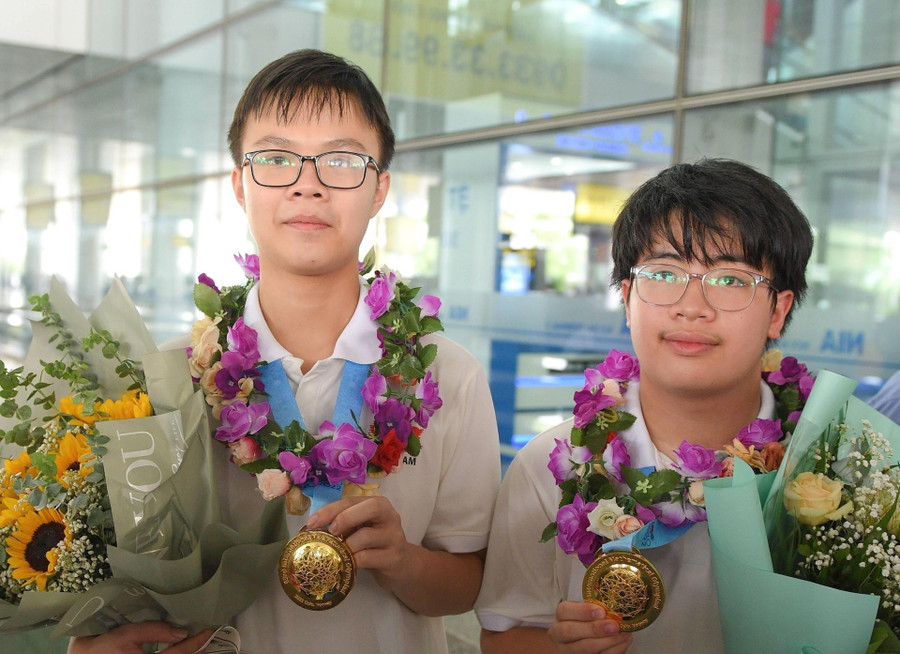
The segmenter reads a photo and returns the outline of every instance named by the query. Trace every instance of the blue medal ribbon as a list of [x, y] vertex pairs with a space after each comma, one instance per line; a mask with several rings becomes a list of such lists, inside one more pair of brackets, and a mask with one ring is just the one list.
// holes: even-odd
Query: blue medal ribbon
[[[302, 428], [308, 431], [296, 402], [295, 396], [281, 361], [277, 360], [260, 367], [260, 377], [265, 387], [272, 416], [282, 429], [296, 420]], [[359, 418], [363, 404], [362, 389], [369, 375], [370, 365], [345, 360], [342, 373], [332, 420], [336, 426]], [[311, 500], [310, 512], [314, 512], [323, 506], [341, 497], [343, 482], [329, 485], [325, 479], [320, 479], [316, 486], [310, 479], [302, 487], [303, 491]]]

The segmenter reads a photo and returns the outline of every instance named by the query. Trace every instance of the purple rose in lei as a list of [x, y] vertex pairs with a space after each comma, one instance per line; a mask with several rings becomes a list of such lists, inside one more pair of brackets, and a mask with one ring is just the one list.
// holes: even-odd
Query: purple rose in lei
[[442, 405], [442, 401], [438, 393], [438, 383], [433, 381], [432, 375], [429, 369], [423, 378], [416, 387], [415, 395], [421, 402], [416, 413], [416, 419], [423, 428], [427, 428], [430, 418]]
[[428, 316], [433, 317], [437, 316], [441, 305], [440, 299], [435, 296], [426, 294], [422, 296], [418, 303], [417, 303], [421, 310], [423, 316]]
[[259, 256], [252, 254], [247, 254], [245, 255], [234, 255], [234, 259], [240, 266], [247, 277], [257, 282], [260, 278]]
[[620, 483], [625, 483], [622, 477], [620, 468], [623, 465], [631, 467], [631, 460], [625, 443], [619, 438], [615, 436], [607, 445], [602, 454], [602, 458], [606, 470], [611, 478]]
[[204, 273], [201, 273], [198, 277], [198, 282], [209, 287], [214, 291], [219, 294], [220, 290], [215, 283], [211, 277]]
[[779, 369], [768, 373], [767, 381], [774, 384], [783, 385], [793, 382], [798, 382], [803, 378], [808, 376], [808, 370], [806, 366], [798, 361], [796, 358], [791, 356], [783, 358]]
[[258, 336], [256, 331], [252, 328], [246, 325], [242, 317], [237, 319], [234, 325], [228, 328], [227, 341], [229, 347], [229, 351], [237, 353], [241, 358], [244, 368], [248, 369], [253, 367], [259, 360], [260, 357], [258, 349]]
[[671, 528], [679, 527], [689, 522], [694, 522], [706, 520], [705, 510], [702, 514], [695, 514], [691, 505], [691, 512], [693, 516], [700, 519], [693, 519], [688, 516], [685, 505], [690, 505], [686, 500], [683, 502], [662, 502], [653, 506], [652, 509], [661, 523]]
[[[346, 480], [355, 483], [365, 483], [367, 463], [374, 454], [377, 448], [376, 443], [367, 439], [349, 423], [343, 423], [335, 430], [333, 438], [320, 440], [311, 450], [309, 457], [315, 468], [324, 469], [329, 484], [336, 484]], [[323, 434], [323, 427], [329, 425], [333, 428], [332, 424], [327, 421], [320, 426], [320, 434]]]
[[374, 419], [379, 429], [379, 433], [383, 436], [393, 429], [396, 437], [400, 442], [406, 445], [412, 428], [411, 421], [415, 416], [415, 412], [408, 406], [394, 398], [389, 398], [380, 405], [374, 415]]
[[284, 471], [288, 473], [293, 483], [299, 486], [305, 482], [311, 471], [312, 467], [309, 461], [306, 457], [300, 457], [292, 452], [284, 451], [279, 453], [278, 457], [279, 463]]
[[704, 480], [717, 477], [722, 468], [722, 463], [717, 461], [714, 450], [690, 443], [684, 440], [675, 451], [677, 461], [674, 469], [680, 474], [691, 479]]
[[620, 381], [638, 380], [640, 370], [638, 360], [631, 354], [611, 349], [604, 362], [597, 366], [597, 369], [603, 377]]
[[598, 391], [593, 392], [589, 389], [578, 391], [574, 394], [575, 405], [574, 412], [574, 426], [578, 428], [582, 428], [588, 424], [602, 410], [615, 404], [616, 399], [602, 393], [602, 386]]
[[266, 425], [269, 411], [269, 406], [267, 402], [246, 404], [242, 402], [235, 402], [222, 408], [220, 416], [220, 424], [215, 433], [215, 438], [220, 441], [233, 442], [248, 434], [256, 433]]
[[548, 467], [555, 479], [557, 484], [576, 477], [576, 468], [590, 460], [592, 455], [588, 447], [578, 446], [572, 446], [568, 439], [554, 439], [556, 443], [555, 449], [551, 452]]
[[378, 318], [388, 310], [390, 304], [394, 297], [394, 283], [395, 277], [394, 273], [389, 273], [388, 278], [380, 273], [376, 273], [377, 277], [372, 282], [369, 288], [364, 301], [366, 305], [370, 307], [371, 311], [370, 319], [374, 320]]
[[374, 369], [365, 382], [362, 389], [362, 396], [366, 404], [373, 413], [377, 412], [379, 404], [384, 400], [383, 396], [387, 389], [387, 385], [386, 378], [376, 371]]
[[814, 384], [815, 378], [808, 374], [800, 378], [798, 387], [801, 400], [805, 403], [808, 399]]
[[743, 428], [737, 433], [737, 439], [748, 448], [752, 445], [758, 450], [762, 448], [766, 443], [772, 442], [776, 442], [781, 439], [782, 435], [781, 424], [781, 420], [756, 419], [750, 425]]
[[588, 515], [597, 505], [596, 501], [585, 503], [580, 495], [575, 495], [572, 503], [559, 508], [556, 516], [557, 530], [557, 543], [563, 551], [570, 554], [574, 553], [584, 565], [588, 565], [593, 561], [596, 550], [599, 545], [600, 537], [587, 529], [590, 524]]

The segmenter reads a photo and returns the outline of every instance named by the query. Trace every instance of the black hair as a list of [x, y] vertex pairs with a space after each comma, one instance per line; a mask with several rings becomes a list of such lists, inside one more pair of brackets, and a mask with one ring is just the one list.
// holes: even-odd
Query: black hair
[[346, 110], [348, 102], [356, 101], [365, 118], [378, 134], [380, 149], [379, 167], [383, 171], [389, 168], [394, 153], [395, 139], [383, 98], [367, 74], [359, 67], [336, 55], [313, 49], [306, 49], [292, 52], [268, 64], [255, 75], [246, 88], [236, 107], [227, 138], [234, 165], [240, 166], [243, 158], [242, 141], [247, 119], [252, 115], [258, 117], [269, 109], [274, 109], [281, 120], [288, 121], [305, 109], [316, 115], [326, 107], [337, 110], [340, 115]]
[[612, 282], [617, 288], [630, 276], [630, 271], [648, 251], [654, 238], [662, 237], [687, 261], [699, 261], [710, 266], [720, 251], [738, 253], [745, 264], [762, 271], [766, 271], [777, 291], [790, 290], [794, 292], [794, 308], [801, 303], [807, 289], [805, 270], [812, 251], [813, 237], [809, 222], [784, 189], [769, 177], [742, 162], [726, 159], [703, 159], [695, 163], [676, 164], [664, 170], [640, 186], [627, 200], [614, 224], [612, 234], [613, 271]]

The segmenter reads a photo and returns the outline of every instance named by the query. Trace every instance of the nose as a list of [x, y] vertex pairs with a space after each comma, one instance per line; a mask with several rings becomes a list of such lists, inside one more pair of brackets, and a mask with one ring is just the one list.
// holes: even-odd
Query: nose
[[713, 315], [717, 312], [710, 304], [707, 299], [703, 287], [703, 282], [700, 274], [690, 274], [686, 288], [680, 300], [672, 306], [676, 313], [692, 318], [708, 317], [709, 315]]
[[311, 159], [302, 159], [300, 165], [300, 172], [298, 177], [294, 184], [289, 187], [291, 194], [298, 195], [310, 194], [318, 196], [322, 194], [324, 187], [319, 180], [315, 166], [315, 161]]

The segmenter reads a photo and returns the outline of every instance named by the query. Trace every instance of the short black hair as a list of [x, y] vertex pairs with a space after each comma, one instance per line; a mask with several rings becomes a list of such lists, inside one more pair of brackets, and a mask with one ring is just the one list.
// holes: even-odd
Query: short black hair
[[243, 157], [242, 144], [246, 123], [251, 114], [257, 117], [269, 109], [274, 109], [282, 120], [288, 121], [303, 109], [319, 113], [326, 107], [336, 109], [341, 115], [345, 110], [348, 102], [356, 101], [365, 118], [378, 134], [380, 149], [379, 167], [383, 171], [388, 169], [394, 155], [395, 137], [382, 96], [366, 73], [359, 67], [336, 55], [313, 49], [305, 49], [292, 52], [268, 64], [255, 75], [246, 88], [236, 107], [227, 138], [230, 151], [235, 166], [241, 166]]
[[813, 237], [809, 222], [785, 190], [772, 179], [746, 164], [728, 159], [706, 158], [693, 163], [676, 164], [664, 170], [640, 186], [627, 200], [614, 224], [612, 232], [612, 250], [614, 265], [611, 282], [618, 288], [630, 275], [631, 270], [648, 251], [654, 238], [663, 236], [686, 261], [698, 260], [710, 266], [719, 250], [732, 251], [736, 245], [744, 263], [754, 268], [767, 271], [776, 290], [793, 290], [795, 299], [792, 309], [801, 303], [807, 289], [805, 270], [812, 251]]

